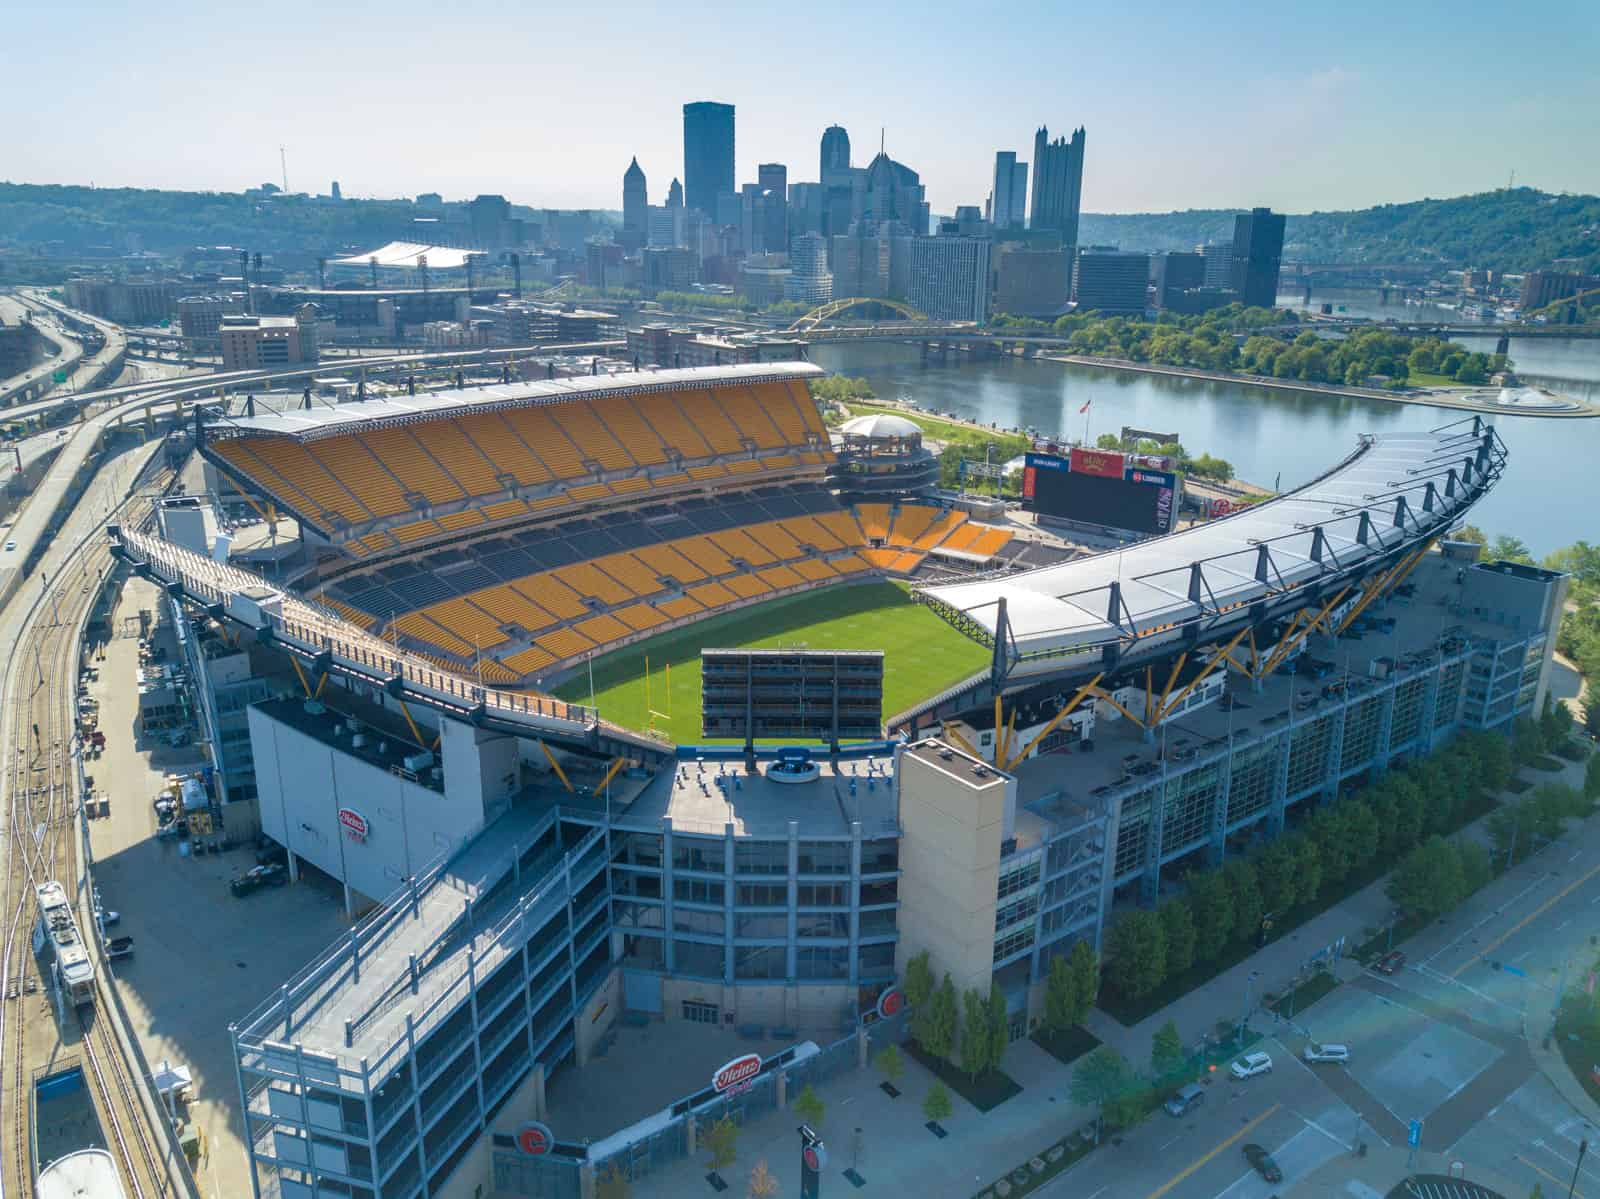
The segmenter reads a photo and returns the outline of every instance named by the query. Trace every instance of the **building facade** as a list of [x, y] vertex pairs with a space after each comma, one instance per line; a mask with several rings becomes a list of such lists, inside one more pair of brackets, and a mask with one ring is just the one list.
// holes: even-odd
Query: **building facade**
[[829, 302], [833, 297], [833, 278], [827, 263], [827, 241], [818, 233], [805, 233], [793, 238], [790, 245], [790, 273], [785, 283], [785, 299], [814, 305]]
[[731, 105], [707, 101], [687, 103], [683, 107], [684, 129], [684, 198], [686, 206], [711, 215], [717, 212], [717, 196], [734, 192], [735, 166], [735, 108]]
[[989, 317], [991, 243], [987, 238], [953, 237], [923, 237], [910, 239], [910, 277], [906, 299], [911, 306], [934, 319], [985, 323]]
[[989, 219], [997, 232], [1024, 226], [1026, 213], [1028, 164], [1017, 160], [1015, 152], [1003, 151], [996, 153]]
[[644, 244], [647, 235], [648, 215], [648, 193], [646, 176], [634, 157], [623, 178], [623, 208], [622, 241], [625, 247], [632, 249]]
[[256, 370], [318, 361], [315, 306], [305, 303], [294, 316], [223, 316], [219, 328], [224, 370]]
[[1286, 222], [1285, 214], [1273, 214], [1269, 208], [1255, 208], [1250, 213], [1236, 215], [1233, 248], [1232, 285], [1242, 303], [1250, 307], [1273, 308], [1276, 303], [1281, 258]]
[[831, 171], [848, 170], [850, 166], [850, 143], [848, 133], [843, 126], [833, 125], [826, 129], [821, 137], [818, 180], [826, 180]]
[[1105, 315], [1137, 315], [1146, 311], [1150, 269], [1149, 255], [1107, 250], [1083, 250], [1074, 257], [1073, 295], [1079, 312], [1095, 311]]
[[1077, 245], [1081, 205], [1082, 176], [1086, 134], [1082, 126], [1075, 130], [1070, 141], [1065, 138], [1050, 140], [1046, 126], [1036, 132], [1033, 167], [1034, 175], [1031, 202], [1031, 227], [1035, 229], [1052, 229], [1060, 233], [1064, 245], [1069, 247]]
[[1046, 318], [1058, 315], [1066, 308], [1069, 295], [1068, 252], [1058, 249], [1034, 249], [1017, 243], [1001, 243], [995, 254], [995, 289], [994, 310], [998, 313]]

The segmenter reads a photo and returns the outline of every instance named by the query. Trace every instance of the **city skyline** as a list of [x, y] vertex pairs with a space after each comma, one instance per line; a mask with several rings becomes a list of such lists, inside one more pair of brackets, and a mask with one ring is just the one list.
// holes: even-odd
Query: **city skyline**
[[[1083, 211], [1126, 212], [1270, 204], [1278, 212], [1344, 208], [1490, 190], [1508, 180], [1552, 190], [1600, 192], [1600, 159], [1572, 152], [1600, 101], [1600, 83], [1581, 65], [1600, 42], [1594, 21], [1574, 4], [1543, 0], [1532, 12], [1475, 14], [1472, 37], [1449, 31], [1461, 14], [1430, 3], [1402, 12], [1359, 4], [1331, 12], [1297, 9], [1292, 30], [1263, 6], [1241, 2], [1207, 13], [1176, 12], [1154, 25], [1127, 13], [1053, 14], [949, 37], [949, 22], [909, 22], [893, 57], [867, 40], [831, 39], [816, 85], [797, 98], [753, 54], [741, 60], [646, 7], [627, 9], [629, 36], [607, 47], [607, 71], [597, 74], [552, 47], [584, 45], [596, 35], [582, 13], [542, 14], [539, 30], [505, 29], [486, 41], [476, 31], [501, 17], [468, 5], [444, 28], [406, 21], [405, 5], [378, 31], [356, 13], [318, 13], [288, 27], [262, 29], [244, 59], [227, 50], [222, 31], [197, 8], [178, 2], [154, 39], [135, 15], [106, 6], [94, 15], [102, 36], [88, 46], [70, 34], [83, 15], [36, 7], [19, 13], [18, 45], [71, 47], [73, 88], [60, 87], [65, 51], [22, 56], [13, 73], [24, 94], [49, 95], [54, 119], [8, 130], [7, 175], [14, 181], [231, 191], [280, 178], [278, 146], [287, 146], [290, 189], [323, 193], [338, 178], [348, 197], [497, 193], [529, 206], [616, 208], [616, 174], [632, 157], [661, 182], [683, 175], [681, 105], [710, 98], [738, 107], [736, 183], [753, 180], [758, 162], [787, 163], [792, 182], [811, 179], [823, 129], [836, 123], [851, 131], [854, 166], [867, 165], [885, 129], [889, 154], [920, 172], [935, 212], [985, 201], [996, 149], [1022, 150], [1037, 125], [1094, 130], [1094, 163], [1084, 182]], [[360, 47], [338, 53], [339, 68], [290, 87], [308, 43]], [[434, 62], [414, 89], [392, 88], [393, 63], [425, 55]], [[1510, 92], [1471, 84], [1515, 62], [1539, 62]], [[195, 95], [272, 94], [271, 106], [195, 105]], [[1134, 96], [1125, 89], [1128, 57], [1163, 65]], [[1060, 72], [1056, 33], [1094, 47]], [[993, 71], [951, 71], [959, 63], [986, 62]], [[767, 24], [757, 20], [749, 34], [756, 46]], [[834, 20], [825, 9], [815, 19], [820, 32]]]

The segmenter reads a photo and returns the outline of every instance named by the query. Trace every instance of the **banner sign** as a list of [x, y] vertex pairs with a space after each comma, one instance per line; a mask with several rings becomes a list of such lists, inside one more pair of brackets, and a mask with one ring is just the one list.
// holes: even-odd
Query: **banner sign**
[[1123, 477], [1125, 466], [1125, 456], [1119, 452], [1079, 449], [1073, 449], [1070, 454], [1070, 471], [1108, 478], [1119, 479]]

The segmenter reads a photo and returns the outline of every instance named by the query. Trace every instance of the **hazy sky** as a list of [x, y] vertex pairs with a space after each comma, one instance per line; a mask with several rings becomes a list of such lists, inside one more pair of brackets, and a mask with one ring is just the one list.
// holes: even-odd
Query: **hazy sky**
[[231, 191], [280, 177], [278, 145], [286, 145], [291, 189], [323, 192], [337, 178], [347, 196], [499, 193], [537, 206], [621, 206], [621, 174], [636, 153], [656, 204], [682, 169], [681, 103], [708, 98], [736, 104], [738, 181], [753, 180], [758, 161], [787, 162], [791, 182], [816, 178], [820, 132], [835, 121], [849, 129], [856, 165], [868, 162], [885, 127], [889, 152], [920, 172], [935, 212], [985, 200], [997, 148], [1030, 160], [1034, 129], [1087, 126], [1084, 209], [1121, 212], [1264, 204], [1296, 212], [1483, 191], [1516, 180], [1549, 190], [1600, 191], [1600, 0], [1430, 0], [1172, 3], [854, 4], [500, 4], [475, 0], [245, 5], [22, 0], [7, 13], [7, 117], [0, 125], [0, 179]]

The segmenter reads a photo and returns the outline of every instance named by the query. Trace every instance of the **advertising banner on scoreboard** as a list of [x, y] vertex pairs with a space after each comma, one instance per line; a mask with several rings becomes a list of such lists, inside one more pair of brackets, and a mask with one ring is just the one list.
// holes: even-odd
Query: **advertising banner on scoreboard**
[[1176, 476], [1171, 472], [1140, 467], [1134, 467], [1129, 470], [1126, 477], [1129, 482], [1148, 484], [1169, 488], [1176, 488]]
[[1124, 475], [1125, 456], [1119, 452], [1082, 449], [1074, 448], [1070, 454], [1070, 468], [1072, 472], [1120, 480]]
[[[1042, 470], [1066, 472], [1069, 464], [1065, 458], [1050, 453], [1025, 453], [1022, 487], [1022, 499], [1031, 501], [1035, 496], [1038, 484], [1038, 471]], [[1036, 449], [1041, 444], [1036, 442]]]

